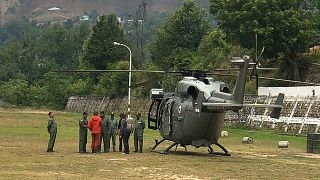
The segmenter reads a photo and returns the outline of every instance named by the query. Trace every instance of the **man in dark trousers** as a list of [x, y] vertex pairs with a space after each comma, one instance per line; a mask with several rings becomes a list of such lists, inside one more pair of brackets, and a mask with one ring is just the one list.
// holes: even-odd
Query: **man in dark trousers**
[[85, 112], [83, 112], [83, 116], [82, 117], [79, 121], [79, 153], [86, 153], [87, 136], [87, 127], [88, 123], [87, 118], [87, 113]]
[[110, 141], [112, 138], [113, 152], [117, 151], [116, 150], [116, 135], [118, 127], [118, 123], [116, 119], [114, 118], [114, 114], [112, 111], [111, 116], [109, 120], [109, 129], [107, 133], [108, 133], [107, 138], [108, 138], [107, 141], [107, 149], [110, 150]]
[[108, 133], [110, 126], [109, 120], [105, 117], [105, 112], [103, 111], [100, 112], [100, 117], [102, 122], [101, 127], [101, 131], [100, 144], [98, 149], [99, 153], [101, 151], [102, 143], [103, 141], [104, 152], [109, 152], [110, 148], [109, 150], [108, 143], [108, 138], [109, 134]]
[[57, 124], [54, 118], [54, 114], [53, 112], [49, 112], [48, 114], [49, 118], [47, 128], [48, 132], [50, 135], [50, 139], [49, 139], [47, 152], [54, 152], [53, 150], [54, 146], [57, 133]]
[[122, 129], [120, 129], [121, 136], [123, 141], [124, 147], [124, 153], [129, 154], [129, 141], [130, 135], [132, 132], [133, 128], [133, 124], [131, 119], [130, 118], [126, 118], [125, 114], [123, 112], [122, 118], [122, 122], [123, 124]]
[[101, 127], [101, 119], [98, 115], [98, 112], [94, 112], [94, 115], [90, 120], [88, 124], [88, 127], [92, 133], [92, 143], [91, 145], [92, 153], [96, 153], [98, 152], [98, 148], [100, 144]]
[[[134, 152], [138, 152], [139, 151], [139, 153], [142, 153], [143, 147], [143, 132], [145, 128], [145, 123], [143, 119], [141, 118], [141, 114], [139, 111], [137, 114], [137, 120], [135, 122], [134, 138], [134, 142], [135, 150]], [[139, 145], [139, 149], [138, 148]]]
[[123, 143], [123, 139], [122, 135], [124, 127], [125, 121], [125, 113], [122, 112], [120, 115], [120, 118], [118, 126], [118, 130], [117, 134], [119, 135], [119, 152], [123, 151], [122, 150]]

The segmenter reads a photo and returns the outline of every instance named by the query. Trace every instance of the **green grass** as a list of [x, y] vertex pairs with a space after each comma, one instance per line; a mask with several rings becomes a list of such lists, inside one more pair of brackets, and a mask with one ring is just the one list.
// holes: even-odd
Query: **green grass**
[[[75, 113], [57, 112], [56, 119], [58, 123], [58, 134], [55, 147], [56, 153], [46, 153], [48, 134], [46, 130], [47, 120], [46, 112], [29, 110], [16, 110], [0, 109], [0, 179], [107, 179], [118, 179], [122, 178], [133, 179], [318, 179], [320, 174], [319, 161], [319, 155], [308, 155], [304, 153], [306, 149], [306, 138], [276, 134], [262, 130], [256, 131], [232, 128], [225, 128], [229, 133], [229, 137], [221, 138], [220, 142], [232, 153], [231, 157], [215, 156], [208, 156], [206, 148], [188, 147], [188, 153], [183, 152], [183, 148], [179, 147], [177, 152], [167, 155], [162, 155], [150, 152], [148, 148], [153, 145], [155, 139], [160, 139], [159, 132], [146, 129], [145, 133], [144, 154], [131, 153], [127, 155], [117, 152], [83, 155], [78, 153], [78, 120], [82, 114]], [[278, 149], [277, 144], [280, 139], [289, 141], [289, 149]], [[242, 144], [242, 138], [246, 136], [251, 136], [254, 140], [254, 144]], [[133, 137], [130, 141], [131, 151], [133, 148]], [[90, 142], [86, 148], [89, 152]], [[162, 144], [161, 148], [166, 147]]]
[[244, 137], [251, 137], [256, 141], [260, 142], [271, 143], [271, 144], [280, 141], [289, 141], [289, 145], [294, 147], [297, 148], [304, 149], [306, 146], [306, 137], [289, 135], [282, 135], [271, 132], [270, 131], [262, 130], [257, 131], [253, 130], [249, 130], [230, 128], [226, 128], [226, 129], [229, 133], [229, 134], [233, 139], [237, 138], [241, 139]]

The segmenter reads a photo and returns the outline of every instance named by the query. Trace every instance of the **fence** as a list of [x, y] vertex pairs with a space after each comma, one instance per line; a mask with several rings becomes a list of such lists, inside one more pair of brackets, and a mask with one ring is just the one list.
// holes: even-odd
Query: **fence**
[[[310, 132], [314, 132], [318, 134], [320, 126], [320, 96], [314, 96], [302, 97], [296, 96], [298, 97], [285, 97], [284, 102], [283, 108], [279, 119], [271, 118], [270, 116], [272, 109], [270, 108], [244, 108], [237, 113], [231, 112], [227, 112], [226, 119], [226, 123], [242, 122], [249, 126], [260, 127], [264, 127], [277, 130], [282, 132], [294, 134], [304, 134]], [[270, 104], [275, 103], [276, 97], [266, 96], [252, 97], [254, 96], [245, 97], [245, 103], [251, 103]]]
[[[113, 99], [103, 96], [91, 96], [85, 97], [73, 96], [68, 99], [68, 101], [66, 107], [67, 112], [68, 111], [83, 112], [85, 111], [91, 113], [95, 111], [116, 112], [114, 113], [127, 112], [128, 104], [128, 99], [126, 98], [117, 98]], [[146, 116], [149, 108], [149, 100], [145, 98], [133, 98], [131, 101], [131, 111], [132, 113], [139, 112]]]

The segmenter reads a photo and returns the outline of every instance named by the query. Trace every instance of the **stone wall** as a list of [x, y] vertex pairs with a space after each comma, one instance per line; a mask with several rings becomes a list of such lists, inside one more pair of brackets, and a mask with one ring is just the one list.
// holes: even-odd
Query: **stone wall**
[[[66, 111], [83, 112], [85, 111], [91, 113], [95, 111], [104, 111], [108, 113], [113, 112], [118, 113], [123, 112], [127, 112], [128, 108], [128, 99], [126, 98], [117, 98], [113, 99], [103, 96], [91, 96], [85, 97], [73, 96], [68, 99], [68, 101], [66, 107]], [[148, 112], [150, 100], [149, 99], [143, 98], [134, 98], [132, 99], [131, 100], [131, 110], [132, 114], [133, 114], [139, 111], [140, 112], [144, 115], [146, 116]]]

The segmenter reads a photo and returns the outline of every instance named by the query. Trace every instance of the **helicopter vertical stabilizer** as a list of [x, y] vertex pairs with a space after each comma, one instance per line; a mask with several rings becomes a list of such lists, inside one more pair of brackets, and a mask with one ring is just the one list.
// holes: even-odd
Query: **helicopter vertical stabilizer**
[[247, 75], [247, 73], [249, 65], [249, 56], [245, 55], [244, 55], [242, 59], [234, 59], [230, 62], [232, 62], [232, 64], [239, 65], [239, 73], [235, 87], [233, 92], [234, 102], [239, 104], [243, 104], [245, 87]]

